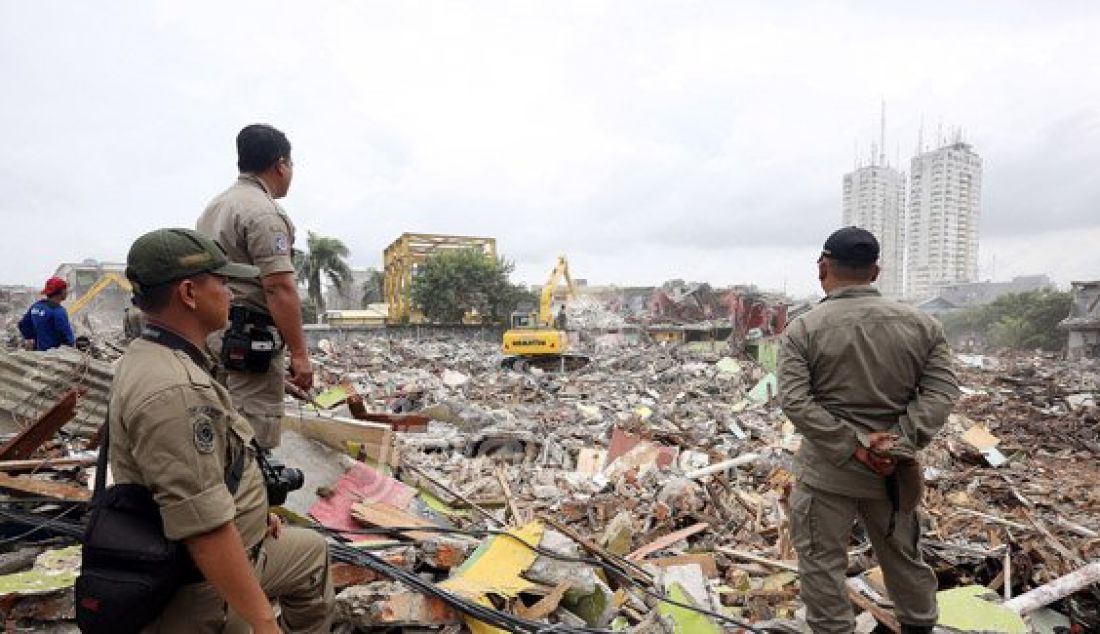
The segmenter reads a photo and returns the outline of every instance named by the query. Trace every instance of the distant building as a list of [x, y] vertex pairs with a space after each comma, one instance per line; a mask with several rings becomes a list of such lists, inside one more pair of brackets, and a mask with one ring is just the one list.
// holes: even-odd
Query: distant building
[[911, 161], [908, 212], [905, 230], [907, 258], [905, 296], [916, 301], [934, 297], [941, 287], [976, 281], [978, 274], [978, 239], [981, 198], [982, 160], [969, 145], [960, 141], [913, 157]]
[[1056, 287], [1047, 275], [1032, 275], [1030, 276], [1018, 276], [1007, 282], [977, 282], [947, 285], [939, 289], [935, 296], [918, 304], [918, 308], [930, 314], [943, 314], [988, 304], [1000, 297], [1008, 294], [1044, 290], [1052, 290]]
[[874, 233], [880, 244], [880, 273], [877, 286], [884, 296], [897, 299], [903, 295], [904, 267], [904, 229], [905, 175], [881, 161], [857, 169], [843, 176], [843, 225], [848, 226], [857, 226]]
[[1071, 283], [1073, 299], [1069, 316], [1059, 324], [1059, 329], [1068, 332], [1066, 353], [1069, 358], [1077, 359], [1084, 358], [1100, 358], [1100, 281], [1083, 281]]

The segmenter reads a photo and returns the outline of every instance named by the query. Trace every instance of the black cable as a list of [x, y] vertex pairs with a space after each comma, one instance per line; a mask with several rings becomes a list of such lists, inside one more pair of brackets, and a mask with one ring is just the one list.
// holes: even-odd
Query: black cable
[[[629, 582], [651, 598], [723, 621], [752, 632], [764, 632], [764, 631], [736, 618], [693, 605], [677, 601], [662, 593], [655, 592], [635, 582], [625, 569], [615, 564], [594, 559], [577, 558], [559, 554], [530, 544], [512, 533], [491, 529], [470, 530], [439, 527], [387, 527], [375, 529], [366, 529], [338, 532], [353, 534], [390, 534], [414, 531], [462, 534], [473, 536], [480, 534], [505, 535], [535, 552], [556, 559], [597, 566], [602, 568]], [[312, 527], [331, 534], [334, 532], [317, 523]], [[345, 548], [350, 548], [352, 552], [361, 553], [366, 552], [352, 547], [341, 545]], [[358, 563], [352, 560], [344, 563]], [[445, 597], [439, 596], [445, 601]], [[384, 561], [375, 557], [379, 561]]]
[[[31, 529], [18, 535], [0, 540], [0, 545], [4, 545], [14, 542], [22, 540], [36, 532], [56, 525], [60, 530], [55, 531], [67, 536], [71, 536], [66, 530], [71, 523], [65, 522], [62, 518], [69, 513], [79, 507], [75, 506], [71, 506], [52, 517], [36, 522], [19, 522], [25, 525], [33, 525]], [[83, 535], [82, 528], [79, 535]], [[7, 514], [0, 511], [0, 514]]]
[[[371, 569], [425, 594], [435, 596], [459, 610], [482, 621], [509, 629], [519, 627], [511, 631], [538, 632], [556, 631], [583, 634], [612, 634], [612, 630], [555, 625], [525, 619], [475, 603], [443, 589], [385, 561], [372, 554], [338, 541], [329, 548], [335, 559]], [[765, 631], [733, 617], [672, 599], [662, 593], [655, 592], [635, 582], [628, 571], [616, 564], [589, 558], [568, 556], [533, 545], [509, 532], [492, 529], [473, 530], [418, 526], [414, 527], [392, 527], [343, 531], [339, 533], [360, 534], [399, 534], [412, 531], [463, 534], [470, 536], [489, 535], [506, 536], [538, 554], [563, 561], [585, 564], [600, 567], [633, 585], [651, 598], [723, 621], [752, 632]], [[49, 528], [62, 535], [81, 541], [84, 534], [84, 523], [64, 520], [63, 517], [82, 505], [74, 504], [58, 514], [44, 520], [36, 514], [0, 508], [0, 516], [34, 528], [23, 534], [0, 540], [0, 545], [18, 541], [42, 529]], [[309, 527], [339, 539], [337, 532], [315, 523]]]

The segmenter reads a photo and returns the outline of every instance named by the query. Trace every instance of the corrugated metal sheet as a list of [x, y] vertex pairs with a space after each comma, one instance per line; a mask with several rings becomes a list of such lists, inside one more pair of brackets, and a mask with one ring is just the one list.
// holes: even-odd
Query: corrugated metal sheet
[[52, 407], [66, 392], [75, 387], [84, 387], [87, 391], [78, 404], [76, 416], [65, 426], [64, 431], [84, 436], [90, 436], [104, 421], [113, 369], [110, 363], [94, 359], [73, 348], [63, 347], [45, 352], [22, 351], [6, 353], [0, 352], [0, 430], [9, 433], [16, 432], [37, 419]]

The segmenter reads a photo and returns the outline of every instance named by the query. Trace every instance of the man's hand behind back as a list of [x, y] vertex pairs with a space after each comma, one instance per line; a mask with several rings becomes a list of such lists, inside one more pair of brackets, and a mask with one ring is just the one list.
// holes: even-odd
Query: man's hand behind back
[[858, 444], [853, 457], [870, 468], [874, 472], [882, 476], [890, 476], [896, 468], [896, 460], [886, 454], [893, 445], [897, 438], [894, 434], [883, 432], [875, 432], [868, 435], [868, 448]]

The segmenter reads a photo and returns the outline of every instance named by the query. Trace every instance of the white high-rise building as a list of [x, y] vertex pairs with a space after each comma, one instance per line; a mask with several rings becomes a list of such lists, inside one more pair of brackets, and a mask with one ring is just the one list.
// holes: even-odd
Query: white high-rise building
[[880, 256], [879, 263], [881, 270], [877, 286], [884, 296], [895, 299], [902, 297], [904, 274], [904, 227], [905, 175], [887, 164], [880, 157], [880, 161], [857, 169], [843, 176], [843, 225], [848, 226], [858, 226], [873, 233], [880, 243]]
[[959, 141], [931, 151], [921, 153], [911, 159], [909, 202], [905, 233], [907, 266], [905, 292], [907, 298], [919, 300], [929, 298], [945, 285], [976, 281], [978, 276], [978, 238], [981, 201], [982, 160], [968, 144]]

